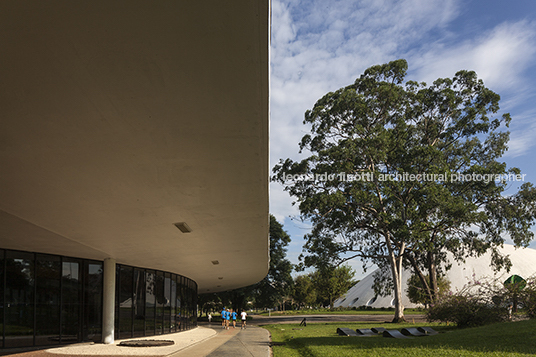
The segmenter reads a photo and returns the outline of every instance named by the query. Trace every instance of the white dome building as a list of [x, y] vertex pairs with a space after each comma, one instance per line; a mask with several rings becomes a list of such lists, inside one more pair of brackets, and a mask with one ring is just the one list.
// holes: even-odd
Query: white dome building
[[[514, 274], [518, 275], [526, 279], [536, 275], [536, 250], [528, 248], [516, 248], [512, 245], [505, 244], [501, 250], [505, 254], [510, 257], [512, 264], [510, 271], [502, 270], [498, 272], [494, 272], [490, 265], [491, 257], [489, 253], [477, 258], [467, 258], [465, 264], [459, 264], [456, 262], [452, 262], [452, 268], [446, 273], [446, 277], [450, 282], [451, 291], [461, 290], [466, 284], [476, 280], [487, 279], [497, 280], [501, 282], [505, 280], [510, 276]], [[374, 274], [379, 270], [376, 270], [361, 280], [355, 285], [341, 298], [335, 301], [334, 307], [351, 307], [370, 306], [374, 308], [389, 307], [394, 307], [394, 295], [382, 296], [376, 296], [373, 288], [374, 280]], [[411, 275], [411, 271], [405, 269], [402, 274], [403, 278], [402, 291], [403, 291], [402, 304], [407, 308], [418, 307], [418, 305], [411, 303], [406, 295], [407, 281]]]

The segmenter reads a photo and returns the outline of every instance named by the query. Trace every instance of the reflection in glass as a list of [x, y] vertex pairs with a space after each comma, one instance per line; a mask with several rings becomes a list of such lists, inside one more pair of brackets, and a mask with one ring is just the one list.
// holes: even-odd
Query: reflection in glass
[[34, 329], [34, 258], [32, 253], [28, 253], [11, 251], [6, 251], [6, 273], [5, 280], [6, 284], [5, 293], [4, 317], [5, 321], [5, 347], [10, 347], [29, 346], [33, 345]]
[[145, 284], [145, 273], [143, 269], [135, 268], [134, 271], [134, 296], [133, 300], [134, 304], [133, 306], [134, 320], [134, 337], [139, 337], [145, 335], [145, 293], [146, 289]]
[[184, 318], [185, 314], [184, 309], [184, 278], [181, 276], [179, 280], [178, 287], [178, 309], [179, 325], [181, 330], [184, 330], [185, 328]]
[[[0, 347], [9, 347], [39, 346], [89, 341], [102, 342], [102, 333], [103, 262], [44, 254], [5, 250], [0, 249]], [[195, 326], [195, 308], [197, 285], [190, 279], [171, 273], [117, 265], [116, 274], [116, 329], [118, 338], [147, 336], [184, 330]]]
[[171, 277], [171, 299], [170, 297], [171, 305], [170, 307], [171, 315], [170, 319], [171, 323], [171, 332], [173, 332], [177, 331], [177, 323], [176, 319], [177, 311], [176, 313], [177, 295], [177, 286], [176, 279], [177, 281], [177, 276], [173, 274]]
[[102, 303], [103, 269], [103, 262], [93, 262], [85, 261], [84, 278], [85, 283], [84, 290], [84, 340], [87, 341], [101, 342], [102, 338]]
[[60, 309], [61, 293], [60, 288], [61, 266], [60, 257], [56, 256], [37, 254], [35, 263], [36, 285], [36, 318], [35, 345], [41, 345], [58, 344], [60, 336]]
[[156, 285], [155, 283], [156, 290], [156, 334], [162, 334], [163, 330], [164, 314], [163, 315], [165, 297], [164, 294], [164, 273], [161, 271], [156, 271]]
[[62, 264], [62, 277], [61, 281], [62, 285], [62, 290], [61, 294], [62, 298], [61, 315], [61, 334], [60, 343], [73, 343], [81, 340], [81, 328], [80, 319], [81, 311], [82, 288], [80, 272], [80, 261], [77, 259], [69, 259], [65, 258]]
[[171, 333], [171, 273], [165, 273], [164, 278], [164, 306], [163, 310], [164, 318], [164, 333]]
[[132, 337], [132, 325], [133, 321], [132, 316], [133, 311], [132, 307], [133, 303], [133, 267], [121, 266], [120, 270], [119, 287], [120, 285], [119, 306], [120, 311], [119, 316], [119, 338], [128, 338]]
[[146, 318], [145, 322], [146, 330], [146, 336], [151, 336], [155, 334], [155, 284], [156, 276], [154, 271], [146, 270], [146, 296], [145, 300], [146, 308]]

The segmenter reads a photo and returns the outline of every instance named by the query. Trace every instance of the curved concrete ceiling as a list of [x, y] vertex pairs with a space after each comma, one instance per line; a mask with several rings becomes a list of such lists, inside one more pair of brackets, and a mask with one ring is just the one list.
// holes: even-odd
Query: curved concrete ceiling
[[[35, 1], [7, 0], [0, 3], [0, 247], [102, 260], [111, 256], [119, 263], [167, 271], [184, 275], [196, 281], [200, 292], [225, 290], [254, 283], [264, 277], [268, 269], [268, 186], [269, 0], [207, 1]], [[185, 221], [193, 232], [183, 234], [175, 224]]]

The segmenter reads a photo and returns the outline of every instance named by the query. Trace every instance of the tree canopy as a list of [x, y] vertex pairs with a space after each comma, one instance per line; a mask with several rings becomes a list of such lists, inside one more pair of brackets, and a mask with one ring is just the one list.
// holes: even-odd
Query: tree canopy
[[324, 266], [311, 273], [311, 279], [317, 292], [317, 302], [319, 299], [322, 305], [328, 305], [333, 309], [334, 301], [345, 294], [355, 283], [353, 279], [355, 273], [350, 267], [346, 265], [335, 267]]
[[[460, 260], [469, 255], [479, 255], [490, 249], [495, 267], [508, 266], [508, 258], [501, 255], [497, 248], [509, 237], [516, 245], [526, 246], [534, 236], [530, 229], [534, 221], [535, 190], [517, 168], [510, 168], [499, 160], [507, 149], [509, 134], [505, 129], [512, 120], [508, 114], [498, 115], [500, 96], [487, 88], [474, 72], [463, 70], [456, 73], [453, 78], [439, 78], [430, 85], [405, 80], [407, 69], [406, 60], [398, 60], [368, 68], [353, 84], [326, 94], [305, 115], [304, 125], [310, 125], [310, 133], [305, 135], [299, 144], [300, 152], [309, 154], [302, 161], [282, 160], [275, 166], [273, 179], [285, 185], [285, 190], [296, 199], [303, 219], [310, 220], [314, 226], [305, 247], [319, 258], [342, 261], [359, 257], [390, 269], [395, 296], [395, 321], [404, 319], [401, 297], [402, 291], [401, 273], [403, 264], [408, 264], [421, 279], [432, 298], [437, 291], [437, 271], [445, 260], [447, 250]], [[504, 194], [513, 181], [521, 184], [517, 192], [509, 195]], [[423, 270], [428, 270], [428, 280]]]
[[291, 292], [293, 281], [291, 274], [293, 267], [289, 260], [286, 257], [287, 247], [291, 240], [289, 235], [284, 230], [282, 226], [273, 215], [270, 215], [270, 267], [267, 276], [253, 287], [255, 294], [255, 300], [258, 306], [269, 307], [277, 305], [283, 297]]
[[298, 275], [294, 280], [294, 290], [293, 295], [294, 301], [298, 308], [304, 308], [310, 306], [314, 306], [317, 300], [317, 292], [310, 275]]

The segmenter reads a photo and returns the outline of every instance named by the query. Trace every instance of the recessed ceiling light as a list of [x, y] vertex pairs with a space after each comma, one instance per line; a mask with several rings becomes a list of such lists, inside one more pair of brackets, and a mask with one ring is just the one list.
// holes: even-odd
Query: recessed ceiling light
[[184, 233], [188, 233], [192, 232], [192, 229], [184, 222], [177, 222], [179, 223], [174, 223], [174, 224], [180, 231]]
[[212, 263], [214, 265], [218, 265], [219, 263], [219, 261], [217, 260], [213, 260]]

